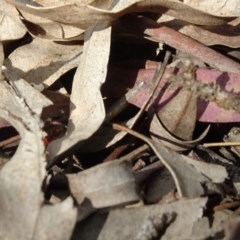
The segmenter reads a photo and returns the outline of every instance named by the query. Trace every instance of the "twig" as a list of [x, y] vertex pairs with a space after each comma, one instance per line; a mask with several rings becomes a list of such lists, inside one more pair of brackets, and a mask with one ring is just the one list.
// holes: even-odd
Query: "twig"
[[137, 158], [137, 157], [148, 149], [149, 149], [149, 146], [146, 144], [143, 145], [137, 148], [131, 152], [127, 154], [126, 155], [121, 157], [120, 160], [125, 161], [130, 161], [128, 162], [132, 161]]
[[202, 146], [207, 147], [220, 147], [235, 146], [240, 146], [240, 142], [216, 142], [214, 143], [206, 143], [202, 144]]
[[115, 123], [111, 123], [113, 129], [120, 131], [124, 131], [131, 135], [136, 137], [147, 143], [150, 146], [152, 146], [151, 139], [138, 132], [131, 129], [125, 126]]
[[115, 147], [113, 151], [102, 161], [105, 162], [111, 161], [117, 158], [118, 158], [118, 157], [122, 152], [128, 148], [130, 144], [126, 144], [122, 145]]
[[126, 108], [129, 104], [129, 100], [137, 94], [138, 90], [142, 88], [144, 84], [144, 82], [141, 82], [137, 84], [131, 89], [121, 98], [114, 104], [110, 108], [107, 112], [105, 119], [105, 123], [106, 122], [110, 121]]
[[168, 51], [167, 51], [162, 65], [158, 65], [157, 69], [156, 70], [152, 81], [153, 87], [152, 92], [148, 99], [145, 103], [143, 107], [143, 111], [153, 103], [154, 96], [158, 89], [158, 88], [163, 76], [166, 69], [167, 64], [171, 55], [172, 54]]
[[0, 142], [0, 148], [2, 148], [8, 145], [16, 143], [21, 139], [20, 135], [15, 135], [17, 136], [14, 136]]

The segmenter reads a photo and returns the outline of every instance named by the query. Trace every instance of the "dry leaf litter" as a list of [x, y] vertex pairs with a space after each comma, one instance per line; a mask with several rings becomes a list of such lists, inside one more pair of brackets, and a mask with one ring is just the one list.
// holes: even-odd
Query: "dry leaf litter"
[[40, 240], [85, 240], [115, 240], [192, 239], [196, 240], [211, 239], [240, 240], [240, 171], [240, 45], [239, 26], [240, 14], [239, 1], [153, 0], [62, 0], [58, 1], [36, 0], [1, 0], [0, 5], [0, 62], [1, 66], [0, 83], [1, 100], [0, 107], [0, 239]]

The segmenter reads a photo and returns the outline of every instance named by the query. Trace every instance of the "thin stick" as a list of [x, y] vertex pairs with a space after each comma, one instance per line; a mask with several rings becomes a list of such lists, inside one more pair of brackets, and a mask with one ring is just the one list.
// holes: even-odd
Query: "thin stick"
[[207, 147], [220, 147], [235, 146], [240, 146], [240, 142], [216, 142], [214, 143], [206, 143], [202, 144], [202, 146]]
[[137, 157], [148, 149], [149, 149], [149, 146], [146, 144], [143, 145], [137, 148], [131, 152], [119, 158], [121, 160], [126, 161], [130, 161], [128, 162], [132, 161], [137, 158]]
[[126, 108], [129, 104], [129, 100], [135, 96], [138, 92], [144, 85], [144, 82], [141, 82], [137, 84], [131, 89], [121, 98], [115, 103], [110, 108], [107, 113], [105, 118], [105, 122], [109, 122], [110, 121]]
[[152, 142], [152, 140], [144, 135], [125, 126], [115, 123], [111, 123], [113, 129], [120, 131], [124, 131], [131, 135], [136, 137], [147, 143], [148, 145], [152, 146], [151, 140]]
[[156, 70], [152, 81], [153, 85], [153, 89], [151, 94], [148, 99], [144, 105], [143, 110], [144, 110], [152, 104], [154, 96], [162, 79], [164, 73], [166, 69], [167, 64], [171, 55], [171, 54], [168, 50], [164, 58], [163, 64], [158, 66]]
[[8, 145], [16, 143], [21, 139], [20, 135], [15, 135], [17, 136], [14, 136], [0, 142], [0, 148], [6, 147]]
[[140, 110], [137, 114], [136, 118], [139, 119], [145, 111], [147, 107], [151, 106], [154, 97], [160, 83], [162, 79], [167, 66], [167, 64], [171, 55], [171, 54], [168, 50], [165, 55], [163, 63], [161, 65], [159, 64], [157, 68], [153, 77], [152, 82], [153, 86], [152, 87], [152, 91], [147, 100], [145, 101]]

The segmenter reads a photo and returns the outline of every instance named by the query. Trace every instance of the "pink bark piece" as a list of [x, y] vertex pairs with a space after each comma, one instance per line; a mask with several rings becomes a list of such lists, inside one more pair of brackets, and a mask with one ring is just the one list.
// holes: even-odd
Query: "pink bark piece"
[[[239, 101], [240, 99], [240, 74], [234, 73], [220, 72], [222, 71], [203, 69], [199, 69], [197, 72], [197, 79], [203, 82], [210, 83], [218, 84], [223, 89], [227, 91], [233, 91], [233, 92], [238, 94], [239, 96]], [[240, 121], [240, 113], [237, 112], [232, 110], [228, 110], [221, 108], [220, 108], [213, 102], [206, 103], [206, 102], [200, 99], [199, 98], [198, 105], [198, 117], [199, 121], [206, 122], [236, 122]]]
[[[144, 86], [138, 91], [136, 95], [129, 100], [130, 103], [138, 107], [141, 107], [147, 99], [150, 93], [151, 89], [151, 82], [153, 78], [155, 71], [154, 69], [144, 69], [136, 70], [138, 69], [116, 68], [110, 68], [108, 76], [108, 80], [103, 87], [103, 95], [112, 98], [118, 98], [124, 95], [129, 89], [133, 87], [135, 82], [138, 83], [144, 81]], [[218, 123], [231, 122], [236, 122], [240, 121], [240, 114], [232, 110], [227, 110], [219, 107], [213, 102], [206, 102], [200, 98], [198, 104], [198, 120], [204, 122], [214, 122]], [[228, 73], [215, 70], [203, 69], [198, 69], [196, 75], [197, 73], [197, 80], [208, 83], [212, 83], [220, 85], [221, 88], [227, 91], [232, 91], [240, 95], [240, 74], [234, 73]], [[176, 91], [172, 90], [166, 90], [160, 99], [155, 106], [158, 110], [168, 101], [173, 97]], [[177, 71], [174, 69], [167, 69], [166, 73], [165, 73], [160, 85], [159, 88], [160, 93], [166, 85], [167, 79], [167, 75], [172, 74]]]
[[152, 20], [144, 17], [137, 18], [133, 16], [129, 16], [122, 20], [124, 26], [135, 31], [143, 33], [149, 36], [151, 39], [161, 43], [164, 43], [176, 49], [195, 57], [199, 58], [213, 68], [220, 69], [218, 70], [231, 72], [240, 73], [240, 64], [237, 62], [204, 45], [199, 42], [176, 31], [166, 26], [159, 24]]

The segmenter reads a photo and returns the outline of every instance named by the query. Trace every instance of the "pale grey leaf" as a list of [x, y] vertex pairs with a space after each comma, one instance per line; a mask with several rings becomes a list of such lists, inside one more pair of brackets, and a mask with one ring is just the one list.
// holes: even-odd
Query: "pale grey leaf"
[[73, 195], [76, 199], [79, 204], [83, 203], [85, 199], [89, 200], [94, 208], [102, 208], [116, 206], [134, 202], [140, 200], [135, 190], [136, 186], [134, 176], [131, 169], [130, 165], [126, 162], [118, 160], [114, 160], [116, 161], [101, 164], [77, 174], [69, 174], [67, 175], [69, 182], [70, 189]]

